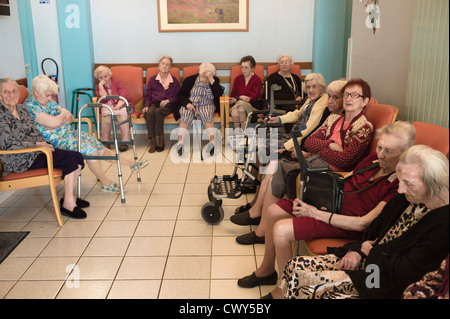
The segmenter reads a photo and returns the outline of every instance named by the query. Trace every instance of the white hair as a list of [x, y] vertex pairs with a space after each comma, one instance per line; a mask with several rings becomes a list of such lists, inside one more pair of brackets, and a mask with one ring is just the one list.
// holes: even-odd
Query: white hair
[[213, 74], [215, 74], [216, 70], [215, 66], [211, 63], [205, 62], [199, 66], [199, 73], [202, 74], [206, 71], [210, 71]]
[[31, 84], [31, 92], [35, 91], [41, 94], [45, 93], [45, 92], [49, 91], [54, 94], [58, 94], [58, 85], [46, 75], [37, 75], [33, 80]]
[[106, 71], [110, 74], [108, 75], [112, 75], [112, 72], [110, 68], [106, 66], [100, 65], [102, 66], [97, 67], [94, 71], [94, 77], [98, 79], [99, 74], [105, 71]]

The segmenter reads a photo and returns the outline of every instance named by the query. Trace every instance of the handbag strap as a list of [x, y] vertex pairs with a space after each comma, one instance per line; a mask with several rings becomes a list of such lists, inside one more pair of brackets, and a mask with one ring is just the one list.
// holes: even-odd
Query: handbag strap
[[[355, 194], [363, 191], [373, 186], [383, 179], [383, 178], [387, 178], [395, 172], [391, 172], [391, 173], [380, 178], [379, 178], [375, 181], [367, 186], [355, 191], [345, 192], [343, 193], [346, 194]], [[365, 172], [375, 168], [379, 167], [379, 163], [377, 162], [369, 165], [356, 171], [356, 172], [354, 173], [359, 175]], [[349, 177], [345, 178], [344, 181], [345, 181], [351, 177], [350, 175]]]

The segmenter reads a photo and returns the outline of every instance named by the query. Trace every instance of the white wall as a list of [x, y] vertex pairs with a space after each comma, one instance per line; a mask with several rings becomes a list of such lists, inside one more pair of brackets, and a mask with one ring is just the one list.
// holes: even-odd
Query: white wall
[[[57, 5], [56, 1], [51, 1], [48, 3], [39, 3], [39, 0], [32, 0], [31, 5], [35, 36], [37, 61], [39, 65], [39, 75], [44, 73], [41, 67], [42, 61], [46, 58], [51, 58], [58, 64], [59, 70], [58, 77], [59, 75], [59, 93], [58, 95], [61, 106], [66, 107], [65, 102], [65, 94], [62, 65], [61, 60], [61, 48], [59, 30], [58, 24]], [[48, 60], [44, 64], [44, 70], [47, 75], [53, 74], [56, 75], [56, 67], [52, 61]]]
[[296, 62], [307, 62], [312, 61], [312, 55], [314, 0], [250, 0], [249, 9], [249, 32], [200, 32], [158, 33], [157, 1], [139, 0], [92, 0], [91, 5], [95, 59], [95, 63], [155, 63], [162, 54], [167, 54], [173, 57], [174, 62], [201, 62], [205, 61], [218, 62], [238, 62], [242, 56], [250, 54], [254, 56], [257, 62], [270, 62], [275, 61], [279, 55], [286, 52], [292, 55]]
[[0, 47], [1, 45], [0, 54], [0, 78], [5, 78], [7, 77], [17, 79], [25, 78], [24, 58], [23, 54], [18, 13], [17, 5], [17, 1], [10, 1], [10, 6], [11, 16], [0, 16]]
[[349, 77], [361, 77], [371, 85], [373, 95], [380, 103], [393, 105], [399, 107], [399, 120], [405, 110], [407, 90], [412, 32], [415, 10], [414, 2], [410, 0], [386, 0], [380, 1], [380, 27], [374, 35], [372, 29], [367, 28], [365, 22], [368, 15], [365, 11], [365, 1], [353, 0], [353, 6], [351, 36], [353, 40], [353, 46], [351, 54], [351, 73]]

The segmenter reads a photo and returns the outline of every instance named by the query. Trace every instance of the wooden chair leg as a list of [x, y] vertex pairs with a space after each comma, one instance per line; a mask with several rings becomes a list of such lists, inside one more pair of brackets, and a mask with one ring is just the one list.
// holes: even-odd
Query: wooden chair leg
[[50, 185], [51, 194], [52, 196], [52, 200], [54, 208], [58, 223], [62, 227], [64, 223], [63, 222], [60, 210], [60, 208], [56, 191], [54, 185]]

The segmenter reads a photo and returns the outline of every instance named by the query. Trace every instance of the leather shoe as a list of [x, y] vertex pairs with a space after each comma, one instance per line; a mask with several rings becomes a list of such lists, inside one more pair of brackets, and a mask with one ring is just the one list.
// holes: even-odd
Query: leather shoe
[[180, 144], [177, 148], [178, 155], [181, 157], [183, 154], [184, 149], [184, 145]]
[[161, 146], [157, 146], [156, 148], [156, 152], [160, 152], [164, 151], [165, 145]]
[[258, 237], [254, 231], [240, 236], [239, 235], [236, 239], [236, 242], [243, 245], [261, 244], [265, 244], [265, 236], [261, 237]]
[[247, 288], [253, 288], [260, 285], [274, 285], [277, 283], [278, 277], [277, 273], [275, 270], [272, 274], [264, 277], [257, 277], [254, 272], [250, 275], [242, 278], [238, 280], [238, 284], [240, 287]]
[[241, 213], [235, 214], [230, 217], [230, 221], [237, 225], [247, 226], [248, 225], [259, 225], [261, 218], [262, 217], [252, 218], [250, 216], [249, 210]]
[[79, 207], [77, 206], [74, 207], [73, 211], [70, 211], [62, 206], [61, 205], [60, 210], [61, 214], [75, 219], [83, 219], [87, 217], [87, 215], [85, 211]]
[[[76, 205], [81, 208], [86, 208], [90, 206], [90, 203], [87, 201], [80, 198], [76, 198]], [[60, 201], [60, 206], [63, 207], [64, 200], [63, 196]]]

